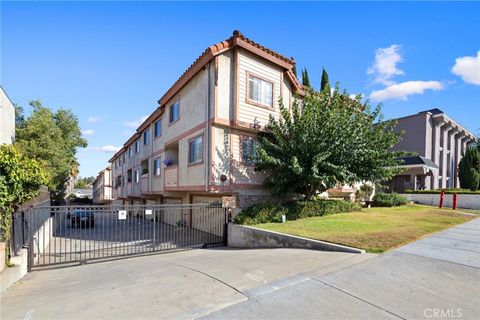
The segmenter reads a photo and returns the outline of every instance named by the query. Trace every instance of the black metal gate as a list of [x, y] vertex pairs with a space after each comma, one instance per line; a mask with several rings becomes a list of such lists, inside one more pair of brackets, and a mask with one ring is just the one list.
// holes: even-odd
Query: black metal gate
[[51, 265], [77, 262], [82, 263], [90, 260], [133, 255], [191, 247], [200, 247], [210, 245], [221, 245], [226, 244], [226, 225], [228, 218], [228, 209], [215, 205], [177, 205], [136, 205], [114, 206], [49, 206], [33, 207], [28, 213], [25, 221], [29, 231], [29, 268]]

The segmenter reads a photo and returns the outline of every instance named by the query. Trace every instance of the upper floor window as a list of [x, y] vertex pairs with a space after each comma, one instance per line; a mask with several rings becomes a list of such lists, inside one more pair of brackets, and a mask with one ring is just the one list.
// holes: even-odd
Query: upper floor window
[[141, 167], [142, 171], [141, 174], [144, 175], [148, 175], [149, 171], [149, 166], [148, 159], [141, 161]]
[[135, 183], [139, 183], [139, 171], [138, 169], [134, 171], [134, 179]]
[[148, 145], [149, 143], [149, 133], [150, 133], [148, 129], [145, 132], [144, 130], [143, 137], [143, 143], [144, 145]]
[[128, 169], [127, 172], [127, 182], [132, 182], [132, 169]]
[[201, 136], [194, 138], [189, 141], [189, 164], [201, 162], [203, 159], [203, 138], [204, 137]]
[[127, 162], [126, 161], [126, 153], [123, 153], [123, 163]]
[[135, 153], [137, 153], [141, 150], [139, 150], [140, 148], [140, 144], [138, 139], [136, 142], [135, 140]]
[[248, 99], [253, 102], [269, 107], [273, 107], [273, 83], [260, 78], [250, 74], [248, 76]]
[[162, 130], [161, 125], [161, 121], [160, 119], [158, 120], [154, 123], [154, 136], [155, 138], [161, 136], [161, 132]]
[[241, 145], [242, 155], [242, 163], [249, 165], [250, 165], [254, 164], [255, 160], [255, 140], [251, 138], [244, 138], [242, 141], [242, 147]]
[[132, 147], [131, 145], [128, 149], [128, 156], [131, 157], [132, 157]]
[[161, 160], [159, 159], [155, 159], [153, 165], [154, 163], [154, 175], [156, 176], [160, 176], [161, 172], [160, 169], [161, 171]]
[[176, 101], [176, 102], [171, 105], [170, 104], [169, 113], [169, 122], [172, 123], [178, 121], [180, 117], [179, 101]]

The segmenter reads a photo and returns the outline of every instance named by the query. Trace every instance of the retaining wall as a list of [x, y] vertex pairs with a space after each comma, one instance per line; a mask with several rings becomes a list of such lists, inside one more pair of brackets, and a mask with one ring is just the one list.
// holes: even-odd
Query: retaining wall
[[[426, 194], [421, 193], [417, 194], [401, 194], [404, 196], [410, 201], [420, 204], [434, 206], [438, 206], [440, 199], [440, 194]], [[457, 208], [474, 209], [480, 209], [480, 194], [457, 194]], [[443, 206], [448, 207], [452, 207], [453, 203], [453, 194], [445, 194]]]
[[335, 251], [355, 253], [364, 253], [365, 251], [360, 249], [306, 238], [274, 232], [247, 226], [237, 225], [229, 222], [228, 227], [228, 246], [240, 248], [301, 248], [325, 251]]

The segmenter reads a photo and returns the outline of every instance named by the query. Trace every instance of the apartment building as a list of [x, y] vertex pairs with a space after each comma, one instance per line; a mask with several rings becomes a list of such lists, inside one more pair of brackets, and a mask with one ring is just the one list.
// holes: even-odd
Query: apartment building
[[15, 109], [13, 104], [4, 90], [0, 85], [0, 144], [9, 144], [13, 143], [15, 136]]
[[158, 101], [158, 107], [139, 127], [136, 132], [111, 159], [113, 183], [113, 197], [127, 203], [203, 203], [220, 202], [223, 196], [236, 196], [237, 206], [242, 207], [270, 195], [262, 186], [265, 175], [260, 172], [255, 172], [251, 158], [256, 133], [267, 124], [270, 115], [279, 117], [279, 98], [287, 106], [291, 105], [294, 95], [302, 95], [302, 88], [292, 70], [296, 62], [245, 37], [236, 30], [231, 37], [206, 49]]
[[423, 111], [416, 114], [397, 119], [396, 131], [405, 131], [402, 139], [393, 149], [418, 153], [417, 156], [403, 157], [405, 171], [392, 179], [391, 183], [391, 189], [396, 192], [402, 192], [406, 189], [416, 190], [421, 189], [460, 188], [457, 169], [459, 161], [468, 146], [476, 142], [476, 136], [449, 117], [443, 111], [436, 109]]
[[112, 202], [112, 171], [111, 166], [109, 166], [101, 171], [100, 171], [93, 183], [92, 188], [92, 200], [93, 204], [97, 204], [99, 205], [104, 204], [108, 204]]

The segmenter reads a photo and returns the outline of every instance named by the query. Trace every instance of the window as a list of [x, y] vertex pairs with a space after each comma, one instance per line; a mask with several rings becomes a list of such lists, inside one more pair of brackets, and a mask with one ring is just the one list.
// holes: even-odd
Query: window
[[159, 159], [155, 159], [153, 165], [154, 163], [154, 175], [156, 176], [160, 176], [161, 174], [161, 160]]
[[149, 171], [149, 168], [148, 159], [141, 161], [141, 174], [144, 175], [148, 175]]
[[127, 170], [127, 181], [128, 183], [132, 182], [132, 169], [128, 169], [130, 170]]
[[148, 145], [149, 143], [149, 131], [148, 128], [145, 132], [144, 130], [143, 137], [143, 143], [144, 145]]
[[140, 148], [139, 145], [140, 147], [140, 143], [138, 139], [135, 143], [135, 153], [138, 153]]
[[155, 137], [160, 137], [161, 135], [162, 128], [161, 127], [161, 120], [157, 120], [154, 124], [154, 137], [157, 138]]
[[252, 165], [255, 161], [255, 140], [254, 140], [250, 138], [244, 138], [242, 141], [242, 160], [243, 164]]
[[135, 183], [139, 183], [139, 171], [138, 169], [134, 171], [134, 179]]
[[172, 123], [178, 121], [180, 117], [179, 102], [180, 101], [177, 101], [171, 105], [169, 109], [169, 122]]
[[121, 184], [122, 178], [122, 176], [120, 175], [118, 176], [117, 176], [115, 184], [116, 189], [117, 188], [123, 184]]
[[194, 163], [201, 162], [203, 159], [203, 139], [200, 135], [200, 137], [193, 138], [193, 139], [189, 141], [189, 163]]
[[126, 153], [123, 153], [123, 163], [126, 163]]
[[272, 107], [273, 105], [273, 83], [264, 80], [255, 76], [249, 74], [248, 83], [248, 99], [252, 101], [260, 104], [265, 106]]
[[128, 150], [128, 153], [129, 157], [132, 157], [132, 146], [130, 146]]

